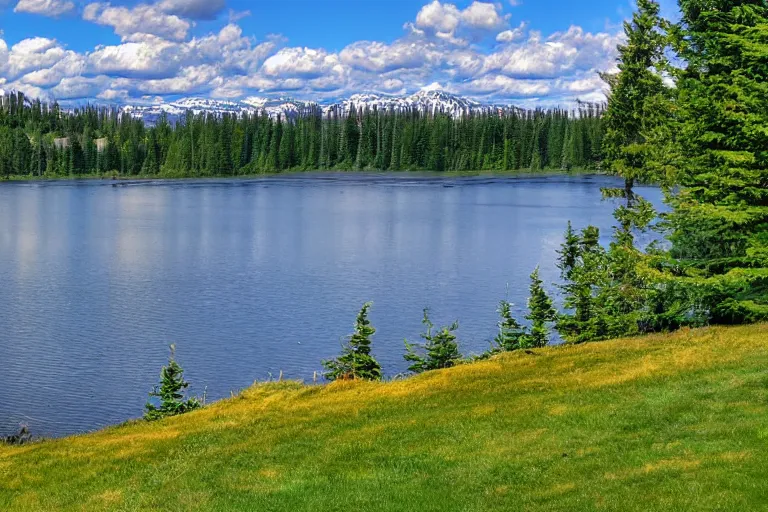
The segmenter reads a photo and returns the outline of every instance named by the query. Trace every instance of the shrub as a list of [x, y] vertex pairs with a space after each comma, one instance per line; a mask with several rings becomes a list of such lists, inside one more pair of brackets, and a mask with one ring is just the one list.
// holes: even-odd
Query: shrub
[[[184, 392], [189, 385], [183, 378], [183, 370], [175, 360], [175, 345], [171, 344], [168, 365], [163, 367], [160, 374], [160, 385], [155, 387], [149, 394], [150, 398], [145, 407], [144, 418], [149, 421], [156, 420], [166, 417], [182, 414], [201, 407], [201, 402], [195, 397], [185, 399]], [[152, 403], [153, 397], [159, 401], [159, 407]]]
[[356, 319], [354, 333], [350, 335], [347, 344], [343, 347], [341, 355], [335, 359], [322, 362], [323, 366], [328, 370], [325, 374], [325, 378], [329, 380], [348, 379], [381, 380], [382, 376], [381, 366], [371, 354], [372, 338], [376, 331], [368, 319], [368, 313], [373, 303], [367, 302], [362, 307]]
[[425, 344], [410, 344], [406, 339], [405, 343], [406, 349], [405, 360], [412, 363], [408, 370], [416, 373], [420, 373], [425, 371], [455, 366], [462, 359], [454, 333], [458, 328], [458, 320], [449, 326], [443, 327], [433, 334], [434, 326], [428, 316], [429, 311], [426, 307], [423, 311], [423, 318], [422, 322], [426, 327], [426, 332], [421, 334], [421, 338], [425, 340]]

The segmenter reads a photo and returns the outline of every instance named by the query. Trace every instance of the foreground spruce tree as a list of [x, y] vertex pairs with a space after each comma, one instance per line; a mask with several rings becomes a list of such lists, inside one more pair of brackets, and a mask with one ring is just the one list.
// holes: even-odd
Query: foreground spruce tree
[[710, 323], [739, 323], [768, 318], [768, 133], [768, 46], [768, 9], [765, 0], [680, 0], [682, 15], [677, 42], [679, 53], [687, 65], [677, 75], [676, 122], [670, 131], [674, 136], [669, 166], [674, 169], [674, 184], [679, 186], [670, 190], [669, 199], [673, 211], [668, 217], [672, 246], [671, 254], [677, 261], [687, 282], [699, 292], [697, 308]]
[[561, 250], [557, 252], [559, 256], [557, 265], [561, 272], [562, 283], [559, 287], [563, 293], [565, 311], [557, 316], [556, 325], [558, 331], [567, 342], [574, 343], [602, 340], [608, 338], [606, 312], [601, 301], [601, 291], [606, 287], [608, 272], [607, 264], [608, 258], [606, 252], [599, 243], [600, 232], [598, 228], [590, 225], [577, 234], [569, 222]]
[[416, 373], [455, 366], [462, 358], [456, 339], [455, 332], [458, 328], [458, 320], [449, 326], [445, 326], [433, 333], [434, 326], [428, 316], [429, 311], [427, 307], [423, 311], [423, 322], [427, 330], [421, 334], [421, 338], [426, 341], [422, 344], [405, 342], [406, 352], [404, 359], [411, 363], [409, 370]]
[[343, 347], [342, 354], [334, 360], [323, 361], [323, 366], [328, 370], [325, 374], [325, 378], [329, 380], [348, 379], [381, 380], [382, 376], [381, 367], [371, 353], [372, 337], [375, 333], [375, 329], [367, 318], [372, 303], [368, 302], [363, 305], [356, 319], [354, 333], [350, 335], [348, 343]]
[[498, 325], [499, 331], [494, 340], [497, 348], [496, 351], [514, 351], [522, 348], [526, 348], [527, 334], [526, 330], [513, 316], [511, 310], [513, 304], [503, 299], [500, 303], [498, 311], [500, 318]]
[[[171, 344], [168, 365], [162, 368], [160, 376], [160, 385], [149, 394], [150, 400], [146, 403], [144, 418], [148, 420], [155, 420], [184, 413], [198, 408], [202, 405], [197, 398], [185, 398], [184, 393], [189, 384], [183, 378], [183, 370], [175, 360], [175, 345]], [[159, 401], [159, 407], [152, 403], [153, 397]]]
[[527, 337], [528, 344], [532, 347], [542, 347], [548, 344], [549, 340], [549, 331], [548, 324], [556, 320], [557, 313], [553, 306], [551, 299], [543, 288], [543, 283], [539, 276], [539, 269], [537, 266], [531, 275], [530, 295], [528, 301], [529, 314], [525, 317], [532, 322], [530, 332]]
[[652, 167], [648, 165], [652, 147], [647, 138], [660, 120], [656, 112], [660, 103], [669, 96], [669, 91], [664, 85], [659, 70], [665, 67], [664, 50], [666, 46], [666, 38], [661, 29], [663, 23], [659, 16], [659, 4], [653, 0], [637, 0], [637, 10], [624, 27], [627, 43], [619, 46], [619, 73], [609, 80], [610, 90], [608, 106], [605, 115], [606, 132], [603, 141], [604, 162], [607, 169], [624, 179], [624, 187], [603, 189], [604, 198], [623, 198], [624, 203], [616, 208], [614, 216], [618, 222], [607, 255], [605, 281], [601, 286], [598, 301], [602, 309], [605, 333], [593, 333], [600, 339], [638, 333], [643, 325], [648, 325], [650, 295], [655, 292], [654, 273], [647, 269], [648, 259], [635, 244], [635, 233], [645, 231], [656, 216], [655, 210], [648, 201], [636, 194], [634, 187], [637, 182], [648, 182], [654, 179]]

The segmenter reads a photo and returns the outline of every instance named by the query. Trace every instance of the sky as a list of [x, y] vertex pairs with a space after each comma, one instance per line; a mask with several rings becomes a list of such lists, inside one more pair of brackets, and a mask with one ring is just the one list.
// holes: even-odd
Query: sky
[[[632, 0], [500, 0], [495, 3], [469, 0], [201, 0], [115, 0], [108, 2], [81, 0], [0, 0], [0, 89], [21, 91], [30, 96], [63, 102], [128, 103], [157, 103], [190, 96], [232, 100], [256, 97], [288, 96], [306, 100], [330, 101], [365, 92], [386, 95], [410, 94], [428, 85], [485, 102], [516, 104], [522, 106], [568, 106], [577, 100], [602, 101], [605, 88], [597, 73], [616, 69], [616, 46], [623, 40], [622, 23], [633, 12]], [[674, 0], [662, 0], [662, 12], [674, 17]]]

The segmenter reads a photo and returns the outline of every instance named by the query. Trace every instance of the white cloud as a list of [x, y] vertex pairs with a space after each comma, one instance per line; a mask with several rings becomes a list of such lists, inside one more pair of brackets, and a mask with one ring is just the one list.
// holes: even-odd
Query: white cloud
[[282, 49], [265, 61], [261, 70], [267, 75], [272, 76], [316, 78], [326, 73], [331, 72], [339, 73], [343, 71], [337, 55], [329, 53], [322, 49], [317, 49], [295, 47]]
[[19, 80], [24, 83], [41, 87], [49, 87], [58, 84], [63, 78], [81, 75], [86, 69], [86, 59], [81, 55], [74, 52], [68, 52], [59, 61], [49, 67], [45, 67], [31, 71], [21, 77]]
[[64, 49], [56, 40], [40, 37], [34, 37], [19, 41], [8, 50], [4, 42], [0, 47], [0, 69], [2, 69], [2, 64], [5, 60], [4, 73], [8, 79], [15, 79], [20, 76], [34, 71], [53, 68], [65, 59], [75, 59], [77, 55], [73, 52]]
[[115, 33], [126, 39], [137, 34], [149, 34], [179, 41], [186, 39], [191, 23], [173, 14], [167, 14], [156, 6], [145, 4], [140, 4], [130, 8], [97, 2], [88, 4], [83, 11], [83, 19], [102, 25], [114, 27]]
[[523, 38], [527, 29], [527, 22], [522, 22], [519, 26], [513, 29], [509, 29], [501, 32], [496, 36], [496, 41], [503, 43], [508, 43], [517, 41]]
[[66, 0], [19, 0], [13, 12], [20, 12], [44, 15], [44, 16], [57, 17], [70, 12], [74, 10], [75, 5], [72, 1]]
[[[0, 37], [0, 74], [6, 74], [6, 69], [8, 65], [9, 57], [9, 50], [6, 42]], [[2, 33], [0, 33], [0, 36], [2, 36]]]
[[228, 24], [217, 34], [212, 34], [199, 38], [194, 38], [185, 44], [189, 53], [194, 55], [198, 61], [217, 64], [224, 70], [235, 71], [241, 73], [255, 73], [260, 67], [262, 63], [280, 47], [285, 43], [281, 37], [270, 37], [267, 41], [258, 43], [251, 38], [243, 37], [241, 28], [234, 24]]
[[405, 85], [403, 81], [399, 79], [394, 78], [392, 79], [388, 79], [381, 82], [380, 87], [383, 91], [392, 92], [402, 90]]
[[77, 76], [63, 78], [60, 83], [50, 89], [50, 93], [54, 98], [64, 100], [76, 98], [93, 97], [97, 96], [111, 81], [108, 76], [88, 77]]
[[448, 33], [452, 33], [457, 29], [461, 19], [461, 13], [455, 5], [451, 4], [443, 4], [437, 0], [436, 0], [424, 6], [417, 15], [416, 20], [416, 26], [423, 29], [428, 28], [437, 32]]
[[567, 32], [556, 33], [544, 40], [538, 32], [531, 32], [527, 41], [516, 45], [508, 45], [485, 57], [485, 72], [498, 72], [512, 77], [553, 78], [578, 71], [607, 69], [611, 67], [616, 55], [616, 46], [621, 40], [621, 34], [596, 33], [596, 34], [585, 32], [581, 27], [571, 26]]
[[186, 61], [186, 53], [184, 48], [178, 44], [158, 38], [149, 39], [139, 42], [129, 42], [118, 45], [98, 47], [87, 56], [88, 68], [91, 73], [114, 75], [123, 77], [154, 78], [166, 78], [174, 76]]
[[486, 75], [469, 82], [461, 88], [468, 93], [495, 95], [505, 97], [538, 96], [545, 95], [551, 92], [552, 88], [550, 82], [543, 80], [521, 80], [501, 75]]
[[[140, 0], [128, 7], [93, 1], [84, 7], [83, 19], [113, 28], [122, 39], [121, 43], [98, 46], [87, 52], [75, 52], [53, 39], [42, 37], [26, 38], [9, 48], [0, 33], [0, 84], [5, 90], [18, 89], [36, 96], [71, 100], [86, 99], [120, 102], [146, 102], [174, 95], [196, 95], [223, 98], [240, 98], [258, 94], [274, 95], [287, 94], [310, 99], [334, 99], [358, 92], [378, 92], [384, 94], [405, 94], [437, 81], [450, 91], [492, 101], [505, 101], [529, 105], [538, 102], [549, 105], [581, 99], [603, 99], [604, 87], [596, 72], [615, 68], [616, 45], [622, 38], [621, 33], [588, 32], [577, 26], [546, 36], [522, 23], [512, 27], [501, 3], [474, 1], [462, 9], [453, 4], [436, 0], [423, 6], [412, 21], [405, 24], [403, 36], [392, 41], [356, 41], [336, 53], [323, 48], [289, 46], [282, 36], [270, 36], [260, 41], [243, 33], [237, 13], [231, 13], [227, 24], [213, 33], [190, 35], [196, 20], [223, 17], [224, 0]], [[26, 2], [46, 2], [55, 0], [22, 0]]]
[[211, 20], [216, 18], [218, 14], [222, 12], [226, 6], [225, 0], [161, 0], [157, 5], [159, 9], [167, 13], [172, 14], [191, 19], [207, 20]]
[[391, 44], [369, 41], [360, 41], [352, 44], [343, 49], [340, 53], [341, 62], [357, 69], [375, 72], [386, 72], [401, 69], [417, 68], [429, 64], [439, 63], [441, 54], [434, 45], [417, 40], [401, 40]]
[[189, 94], [197, 91], [206, 89], [206, 87], [220, 79], [218, 70], [215, 66], [205, 65], [184, 67], [176, 76], [170, 78], [142, 80], [137, 82], [136, 87], [137, 90], [144, 93], [161, 95], [176, 94]]
[[501, 5], [475, 1], [464, 10], [460, 10], [456, 5], [448, 3], [442, 3], [438, 0], [434, 0], [419, 11], [416, 17], [415, 24], [406, 24], [406, 28], [410, 28], [415, 35], [430, 35], [449, 43], [459, 45], [466, 45], [471, 40], [481, 39], [489, 33], [508, 26], [509, 15], [501, 15]]
[[477, 29], [488, 31], [492, 31], [501, 28], [507, 24], [508, 17], [501, 16], [499, 7], [495, 4], [475, 1], [461, 13], [461, 20], [468, 26]]

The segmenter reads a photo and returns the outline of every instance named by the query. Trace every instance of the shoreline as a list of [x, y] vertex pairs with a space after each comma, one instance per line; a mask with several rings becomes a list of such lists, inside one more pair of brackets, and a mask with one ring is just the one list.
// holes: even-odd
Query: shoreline
[[525, 169], [505, 171], [441, 171], [419, 170], [351, 170], [329, 169], [303, 170], [291, 170], [279, 172], [235, 175], [186, 175], [182, 176], [146, 175], [134, 175], [128, 176], [109, 173], [101, 175], [53, 176], [11, 175], [0, 178], [0, 183], [47, 182], [104, 181], [120, 181], [143, 182], [195, 180], [228, 180], [270, 178], [281, 176], [314, 175], [332, 174], [343, 175], [356, 175], [397, 176], [417, 178], [454, 177], [535, 177], [558, 176], [583, 176], [590, 175], [611, 176], [597, 169], [581, 168], [568, 171], [556, 169], [546, 169], [535, 171]]

